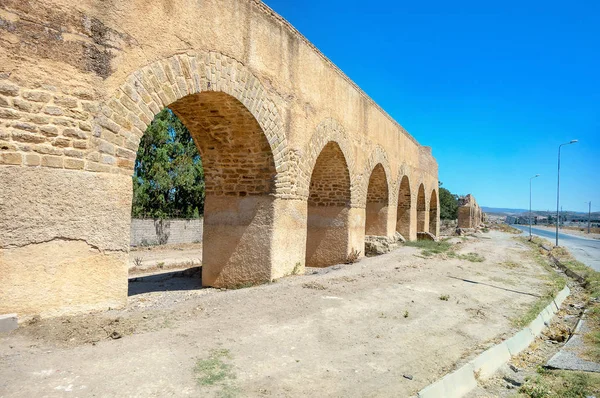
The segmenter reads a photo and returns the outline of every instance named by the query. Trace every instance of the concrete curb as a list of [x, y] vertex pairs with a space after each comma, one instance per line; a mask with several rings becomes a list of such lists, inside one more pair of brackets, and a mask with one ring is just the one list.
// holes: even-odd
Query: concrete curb
[[7, 333], [12, 331], [18, 328], [18, 319], [17, 314], [12, 313], [14, 314], [10, 314], [0, 315], [0, 333]]
[[488, 349], [469, 362], [458, 369], [426, 387], [416, 395], [420, 398], [459, 398], [464, 396], [477, 386], [477, 379], [485, 380], [490, 377], [503, 365], [509, 361], [511, 357], [516, 355], [526, 349], [543, 330], [551, 320], [570, 293], [570, 289], [566, 286], [545, 309], [527, 326], [510, 338]]

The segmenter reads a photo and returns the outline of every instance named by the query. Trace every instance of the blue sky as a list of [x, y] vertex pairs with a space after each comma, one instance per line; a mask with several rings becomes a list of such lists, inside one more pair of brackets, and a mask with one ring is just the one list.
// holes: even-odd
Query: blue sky
[[534, 210], [556, 209], [557, 148], [560, 143], [578, 139], [579, 143], [563, 148], [561, 159], [561, 204], [565, 210], [587, 211], [586, 201], [592, 200], [592, 210], [600, 211], [600, 1], [508, 1], [498, 2], [474, 1], [406, 1], [304, 0], [264, 0], [268, 5], [289, 21], [416, 138], [423, 145], [430, 145], [439, 164], [439, 178], [451, 192], [462, 194], [473, 193], [482, 206], [524, 208], [529, 206], [529, 176], [541, 174], [534, 182]]

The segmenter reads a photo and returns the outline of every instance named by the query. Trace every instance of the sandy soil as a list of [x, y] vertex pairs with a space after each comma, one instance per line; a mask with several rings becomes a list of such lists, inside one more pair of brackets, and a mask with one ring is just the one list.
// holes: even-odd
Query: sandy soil
[[202, 243], [191, 243], [185, 244], [154, 246], [132, 248], [129, 255], [129, 265], [130, 275], [136, 275], [150, 273], [155, 273], [155, 271], [174, 269], [179, 269], [189, 267], [200, 266], [202, 257]]
[[493, 231], [481, 238], [455, 239], [458, 253], [478, 252], [486, 261], [476, 263], [441, 256], [423, 259], [418, 248], [404, 247], [386, 255], [364, 259], [359, 263], [307, 270], [307, 275], [284, 278], [275, 283], [238, 290], [201, 289], [195, 268], [184, 274], [173, 273], [130, 280], [130, 297], [127, 309], [89, 315], [36, 321], [0, 338], [0, 397], [64, 396], [68, 392], [74, 396], [203, 396], [283, 397], [316, 396], [405, 397], [410, 396], [488, 347], [515, 332], [510, 319], [526, 310], [544, 288], [546, 271], [534, 262], [526, 248], [509, 234]]
[[[593, 233], [587, 234], [587, 228], [584, 232], [579, 229], [560, 228], [559, 231], [565, 234], [573, 235], [590, 239], [600, 239], [600, 233]], [[535, 228], [542, 229], [550, 231], [554, 231], [556, 230], [554, 226], [536, 225], [535, 224]]]

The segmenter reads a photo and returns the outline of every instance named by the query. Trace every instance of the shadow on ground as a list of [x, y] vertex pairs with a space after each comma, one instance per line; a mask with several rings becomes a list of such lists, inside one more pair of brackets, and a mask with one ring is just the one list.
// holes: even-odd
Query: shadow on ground
[[167, 272], [163, 273], [140, 277], [133, 277], [128, 280], [128, 296], [133, 296], [145, 293], [154, 292], [194, 290], [202, 289], [201, 267], [193, 267], [182, 271]]

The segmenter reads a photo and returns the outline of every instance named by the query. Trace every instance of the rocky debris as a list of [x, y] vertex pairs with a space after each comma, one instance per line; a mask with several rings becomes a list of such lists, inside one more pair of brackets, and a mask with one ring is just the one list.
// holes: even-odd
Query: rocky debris
[[438, 240], [434, 235], [429, 232], [418, 232], [417, 235], [417, 240], [425, 240], [436, 241]]
[[399, 245], [399, 243], [403, 243], [407, 240], [399, 233], [397, 231], [393, 237], [379, 236], [365, 236], [365, 255], [372, 256], [384, 254], [396, 249]]

